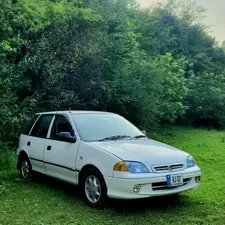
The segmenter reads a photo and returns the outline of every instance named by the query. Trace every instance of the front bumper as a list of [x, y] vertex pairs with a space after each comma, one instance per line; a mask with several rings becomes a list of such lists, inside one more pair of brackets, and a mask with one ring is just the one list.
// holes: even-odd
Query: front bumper
[[[108, 191], [107, 193], [109, 198], [126, 199], [135, 199], [152, 197], [175, 194], [195, 188], [199, 187], [199, 182], [196, 182], [195, 178], [201, 176], [201, 170], [197, 167], [195, 168], [187, 169], [179, 172], [167, 173], [149, 173], [148, 177], [142, 178], [129, 178], [127, 179], [125, 178], [105, 177], [104, 176]], [[170, 174], [183, 174], [184, 184], [180, 186], [168, 188], [166, 184], [166, 175]], [[135, 193], [133, 190], [134, 186], [140, 184], [141, 188], [139, 192]]]

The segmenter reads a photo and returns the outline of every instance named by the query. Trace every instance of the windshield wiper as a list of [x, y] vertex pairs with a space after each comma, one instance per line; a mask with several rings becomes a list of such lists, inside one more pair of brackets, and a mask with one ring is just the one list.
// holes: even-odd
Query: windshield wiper
[[117, 135], [113, 136], [107, 137], [106, 138], [99, 140], [99, 142], [103, 141], [112, 140], [117, 140], [126, 138], [130, 138], [130, 136], [124, 135]]
[[145, 138], [149, 138], [145, 135], [138, 135], [136, 136], [135, 136], [131, 138], [130, 139], [130, 140], [134, 139]]

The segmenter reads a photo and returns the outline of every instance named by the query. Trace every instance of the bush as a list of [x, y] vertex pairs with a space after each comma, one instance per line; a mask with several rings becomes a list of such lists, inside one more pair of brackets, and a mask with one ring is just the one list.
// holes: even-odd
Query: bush
[[8, 170], [16, 170], [16, 163], [17, 161], [16, 154], [15, 150], [12, 149], [4, 143], [2, 142], [0, 142], [0, 171]]

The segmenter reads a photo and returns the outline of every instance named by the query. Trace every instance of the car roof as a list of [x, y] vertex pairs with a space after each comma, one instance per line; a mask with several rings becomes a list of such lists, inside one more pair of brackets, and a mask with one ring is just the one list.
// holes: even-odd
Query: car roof
[[37, 113], [37, 115], [42, 114], [114, 114], [114, 113], [102, 111], [96, 111], [80, 110], [71, 110], [69, 111], [57, 111], [43, 112]]

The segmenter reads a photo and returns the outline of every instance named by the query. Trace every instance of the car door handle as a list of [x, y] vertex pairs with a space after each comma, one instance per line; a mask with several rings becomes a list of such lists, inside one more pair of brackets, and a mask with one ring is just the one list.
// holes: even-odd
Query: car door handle
[[47, 150], [51, 151], [49, 150], [51, 150], [51, 146], [47, 146]]
[[31, 144], [31, 142], [29, 140], [27, 143], [27, 146], [30, 146]]

